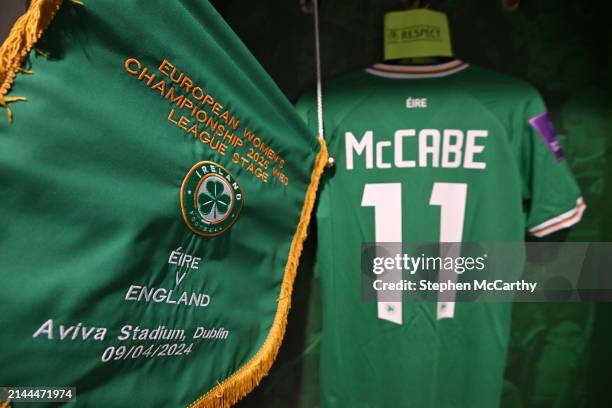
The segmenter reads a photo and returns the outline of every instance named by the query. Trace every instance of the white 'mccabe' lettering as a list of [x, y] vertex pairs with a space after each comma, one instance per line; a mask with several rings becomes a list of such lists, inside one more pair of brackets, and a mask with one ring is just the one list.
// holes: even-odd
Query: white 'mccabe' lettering
[[[484, 143], [489, 131], [483, 130], [470, 130], [464, 131], [457, 129], [423, 129], [419, 131], [415, 129], [401, 129], [394, 132], [393, 140], [380, 140], [374, 141], [374, 131], [366, 130], [359, 140], [353, 132], [345, 131], [345, 147], [346, 169], [353, 170], [359, 164], [367, 169], [412, 168], [418, 167], [441, 168], [461, 168], [479, 170], [486, 169], [487, 165], [481, 156], [486, 148]], [[416, 136], [416, 149], [406, 149], [405, 145]]]
[[373, 146], [372, 148], [373, 131], [366, 131], [360, 142], [358, 142], [355, 136], [350, 132], [346, 132], [345, 137], [346, 165], [348, 170], [353, 170], [353, 150], [358, 155], [362, 155], [365, 149], [366, 157], [366, 168], [369, 169], [373, 168]]

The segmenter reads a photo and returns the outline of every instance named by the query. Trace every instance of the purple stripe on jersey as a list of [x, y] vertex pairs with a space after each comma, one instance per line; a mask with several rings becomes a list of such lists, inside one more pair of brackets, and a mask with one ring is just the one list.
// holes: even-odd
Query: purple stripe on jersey
[[532, 126], [544, 141], [557, 160], [559, 161], [564, 159], [563, 151], [557, 139], [553, 125], [548, 113], [545, 112], [534, 117], [529, 120], [530, 125]]

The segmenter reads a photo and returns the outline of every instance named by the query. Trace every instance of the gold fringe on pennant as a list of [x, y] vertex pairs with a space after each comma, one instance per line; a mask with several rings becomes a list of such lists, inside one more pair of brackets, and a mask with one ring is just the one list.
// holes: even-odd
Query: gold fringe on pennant
[[6, 109], [9, 123], [12, 123], [13, 119], [13, 114], [8, 104], [13, 102], [22, 101], [27, 101], [27, 98], [23, 97], [8, 97], [1, 95], [0, 96], [0, 108], [2, 108]]
[[324, 140], [320, 138], [320, 149], [317, 155], [301, 212], [300, 220], [291, 243], [289, 255], [284, 274], [276, 313], [269, 333], [261, 348], [257, 352], [248, 362], [232, 375], [220, 383], [189, 406], [189, 408], [226, 408], [231, 406], [254, 389], [268, 372], [272, 365], [277, 355], [285, 333], [295, 277], [299, 261], [315, 201], [320, 180], [328, 159], [327, 147]]
[[8, 36], [0, 48], [0, 97], [2, 97], [2, 103], [1, 107], [6, 108], [10, 123], [12, 120], [12, 113], [6, 104], [19, 100], [26, 100], [19, 98], [7, 98], [6, 96], [10, 89], [15, 79], [16, 73], [20, 71], [23, 61], [54, 17], [63, 0], [32, 0], [28, 9], [16, 22], [12, 28]]
[[8, 36], [0, 48], [0, 95], [6, 95], [10, 89], [14, 80], [16, 74], [19, 70], [24, 60], [30, 51], [54, 17], [63, 0], [32, 0], [28, 9], [16, 22], [12, 28]]

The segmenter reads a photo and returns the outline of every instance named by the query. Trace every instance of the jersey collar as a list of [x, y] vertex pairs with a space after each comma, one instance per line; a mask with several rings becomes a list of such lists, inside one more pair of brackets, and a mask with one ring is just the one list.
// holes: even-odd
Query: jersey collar
[[430, 65], [400, 65], [376, 64], [369, 68], [365, 69], [366, 72], [377, 76], [389, 78], [437, 78], [451, 75], [466, 69], [470, 65], [460, 60], [455, 60], [445, 63]]

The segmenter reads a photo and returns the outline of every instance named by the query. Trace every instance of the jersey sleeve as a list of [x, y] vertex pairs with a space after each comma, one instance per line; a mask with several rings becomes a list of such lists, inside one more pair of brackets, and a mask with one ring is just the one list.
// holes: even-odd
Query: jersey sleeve
[[526, 106], [523, 125], [524, 132], [523, 143], [523, 160], [527, 161], [523, 167], [526, 171], [524, 175], [527, 188], [526, 194], [526, 225], [530, 234], [536, 237], [542, 237], [571, 226], [579, 222], [586, 207], [578, 186], [572, 174], [564, 157], [562, 149], [556, 138], [554, 127], [540, 95], [536, 91]]

